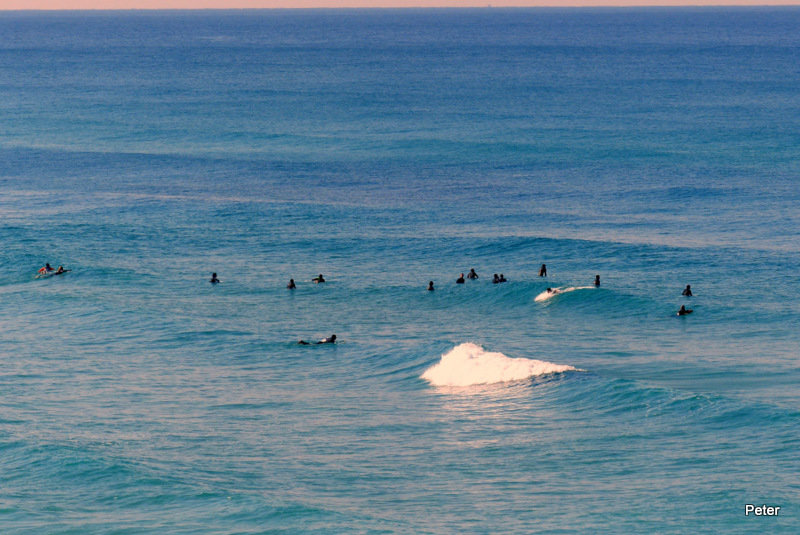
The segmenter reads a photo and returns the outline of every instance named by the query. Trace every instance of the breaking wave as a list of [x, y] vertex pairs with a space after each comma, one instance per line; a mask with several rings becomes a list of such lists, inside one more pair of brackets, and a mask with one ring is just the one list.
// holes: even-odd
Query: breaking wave
[[532, 377], [555, 373], [578, 370], [572, 366], [555, 364], [550, 362], [523, 358], [511, 358], [499, 352], [487, 352], [481, 346], [471, 343], [462, 343], [443, 355], [439, 363], [426, 370], [420, 377], [437, 386], [465, 386], [496, 383], [523, 380]]

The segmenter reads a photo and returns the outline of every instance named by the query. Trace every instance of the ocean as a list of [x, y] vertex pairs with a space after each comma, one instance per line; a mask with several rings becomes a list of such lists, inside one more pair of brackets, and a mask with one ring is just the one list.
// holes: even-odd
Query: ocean
[[[797, 533], [800, 522], [800, 274], [800, 8], [506, 9], [426, 10], [0, 12], [0, 530], [3, 534], [510, 533], [572, 534]], [[72, 270], [60, 276], [36, 278], [45, 262]], [[778, 514], [757, 516], [747, 505], [780, 507]], [[480, 278], [456, 284], [472, 268]], [[335, 333], [337, 344], [312, 343]]]

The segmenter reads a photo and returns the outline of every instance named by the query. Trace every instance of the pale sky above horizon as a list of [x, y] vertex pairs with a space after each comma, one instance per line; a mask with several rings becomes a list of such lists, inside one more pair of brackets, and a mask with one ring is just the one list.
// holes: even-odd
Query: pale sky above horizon
[[333, 8], [357, 7], [361, 8], [414, 7], [485, 7], [489, 5], [496, 7], [537, 7], [640, 6], [729, 6], [740, 5], [759, 6], [800, 5], [800, 0], [642, 0], [486, 0], [482, 1], [466, 0], [0, 0], [0, 10], [58, 10], [81, 9], [209, 9], [218, 8], [227, 9], [250, 8]]

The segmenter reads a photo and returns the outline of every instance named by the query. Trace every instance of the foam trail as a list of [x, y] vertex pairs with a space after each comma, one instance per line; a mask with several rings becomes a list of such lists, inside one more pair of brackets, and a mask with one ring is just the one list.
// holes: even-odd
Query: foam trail
[[465, 386], [523, 380], [531, 377], [554, 373], [577, 370], [573, 366], [556, 364], [544, 361], [521, 358], [510, 358], [500, 352], [487, 352], [481, 346], [471, 343], [462, 343], [443, 355], [439, 363], [426, 370], [421, 377], [436, 386]]
[[596, 288], [593, 286], [583, 286], [579, 287], [552, 288], [552, 292], [545, 291], [536, 296], [535, 302], [539, 302], [547, 300], [557, 295], [570, 292], [577, 290], [587, 289], [591, 289]]

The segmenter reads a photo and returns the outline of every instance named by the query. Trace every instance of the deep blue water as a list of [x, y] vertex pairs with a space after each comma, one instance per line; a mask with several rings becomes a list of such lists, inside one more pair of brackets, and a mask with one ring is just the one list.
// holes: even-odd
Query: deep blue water
[[[796, 533], [800, 511], [800, 366], [800, 186], [800, 8], [734, 9], [418, 10], [0, 13], [0, 530], [4, 533]], [[515, 381], [489, 382], [509, 366], [530, 364], [513, 357], [571, 366], [575, 371], [524, 374]], [[447, 354], [455, 360], [451, 376], [472, 386], [438, 386], [420, 377]], [[781, 506], [778, 517], [745, 517], [746, 503]], [[589, 287], [598, 273], [602, 284], [535, 302], [545, 287]], [[62, 277], [34, 278], [45, 261], [73, 270]], [[340, 338], [335, 346], [296, 345], [333, 334]], [[456, 286], [455, 278], [472, 267], [482, 278]], [[482, 347], [478, 360], [466, 357], [466, 342]], [[491, 274], [503, 272], [509, 283], [491, 285]], [[676, 317], [682, 303], [695, 313]], [[223, 283], [207, 283], [213, 270]], [[310, 283], [321, 272], [328, 283]]]

